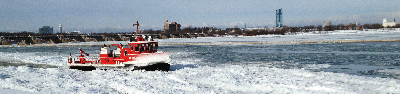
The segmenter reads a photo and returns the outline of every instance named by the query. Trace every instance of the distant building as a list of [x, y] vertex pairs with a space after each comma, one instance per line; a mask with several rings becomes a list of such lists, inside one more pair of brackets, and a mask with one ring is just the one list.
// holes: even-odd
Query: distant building
[[324, 20], [323, 25], [323, 27], [330, 26], [332, 26], [332, 22], [325, 22]]
[[358, 23], [350, 23], [348, 24], [350, 25], [346, 26], [346, 30], [357, 30], [358, 26]]
[[73, 32], [68, 32], [66, 33], [73, 34], [82, 34], [81, 31], [71, 31]]
[[172, 22], [171, 24], [168, 24], [168, 20], [166, 20], [164, 24], [164, 30], [167, 31], [173, 31], [180, 30], [181, 25], [176, 22]]
[[282, 8], [277, 10], [276, 11], [276, 28], [280, 28], [283, 27], [282, 13]]
[[169, 26], [168, 21], [167, 19], [164, 24], [164, 30], [169, 30]]
[[62, 26], [63, 25], [59, 24], [59, 33], [62, 33]]
[[236, 27], [232, 28], [226, 28], [226, 31], [230, 33], [233, 33], [237, 31], [243, 31], [239, 28]]
[[42, 34], [52, 34], [53, 32], [53, 27], [48, 26], [44, 26], [41, 28], [39, 28], [39, 33]]
[[382, 26], [385, 27], [391, 26], [391, 27], [396, 25], [396, 22], [387, 22], [386, 18], [384, 19], [383, 20]]

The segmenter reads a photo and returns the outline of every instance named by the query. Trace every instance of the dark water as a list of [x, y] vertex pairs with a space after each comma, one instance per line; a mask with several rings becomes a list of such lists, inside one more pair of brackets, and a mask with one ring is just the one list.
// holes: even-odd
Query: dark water
[[186, 60], [194, 59], [193, 60], [201, 59], [198, 61], [193, 61], [200, 65], [215, 66], [225, 64], [252, 64], [271, 65], [273, 67], [289, 69], [298, 68], [304, 68], [308, 64], [327, 64], [331, 65], [331, 67], [318, 70], [311, 70], [314, 71], [321, 71], [352, 74], [357, 75], [377, 77], [385, 77], [398, 78], [399, 74], [381, 73], [377, 71], [387, 69], [400, 69], [400, 52], [399, 42], [377, 42], [375, 43], [355, 43], [333, 44], [298, 44], [276, 45], [220, 45], [188, 46], [170, 46], [162, 47], [162, 50], [170, 52], [180, 52], [191, 53], [193, 54], [182, 56], [177, 56], [171, 55], [171, 59]]
[[400, 55], [400, 49], [399, 47], [400, 43], [396, 42], [390, 42], [386, 43], [359, 43], [337, 44], [304, 44], [282, 45], [228, 45], [186, 46], [170, 46], [162, 47], [162, 51], [163, 50], [170, 52], [179, 52], [196, 53], [189, 56], [185, 58], [203, 58], [205, 59], [201, 62], [208, 63], [211, 65], [216, 64], [238, 62], [244, 62], [267, 61], [278, 61], [291, 62], [303, 64], [329, 64], [333, 65], [354, 64], [374, 65], [395, 66], [399, 65]]
[[[376, 42], [374, 43], [345, 43], [341, 44], [337, 43], [323, 44], [295, 44], [273, 45], [270, 44], [258, 45], [180, 45], [160, 46], [158, 50], [169, 52], [172, 62], [171, 62], [173, 70], [178, 70], [185, 67], [206, 66], [220, 66], [226, 64], [234, 64], [243, 65], [248, 64], [271, 65], [267, 67], [274, 67], [287, 69], [302, 68], [309, 64], [326, 64], [331, 65], [330, 67], [311, 71], [321, 71], [343, 73], [366, 76], [381, 77], [386, 77], [398, 79], [398, 74], [382, 73], [377, 71], [387, 69], [400, 69], [400, 42]], [[56, 55], [68, 57], [70, 52], [74, 55], [79, 55], [79, 48], [81, 48], [92, 56], [98, 54], [99, 47], [92, 47], [9, 47], [0, 48], [0, 52], [7, 53], [19, 53], [23, 54], [30, 53], [35, 53], [32, 55], [41, 55], [49, 57]], [[47, 62], [38, 60], [39, 63], [47, 64]], [[2, 62], [7, 62], [7, 60], [2, 60]], [[16, 62], [20, 64], [25, 62]], [[181, 63], [184, 62], [192, 62], [190, 63]]]

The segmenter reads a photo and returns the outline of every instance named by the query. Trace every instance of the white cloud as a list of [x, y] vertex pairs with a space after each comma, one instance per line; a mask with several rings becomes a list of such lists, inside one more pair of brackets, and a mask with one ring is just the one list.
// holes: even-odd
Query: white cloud
[[203, 23], [202, 27], [203, 26], [204, 27], [208, 27], [208, 24], [207, 23]]
[[163, 30], [165, 28], [162, 26], [155, 25], [150, 27], [152, 28], [150, 29], [157, 30]]
[[192, 25], [186, 24], [181, 24], [181, 27], [190, 27], [188, 26], [194, 27]]
[[245, 23], [243, 22], [232, 22], [227, 26], [234, 27], [244, 27]]

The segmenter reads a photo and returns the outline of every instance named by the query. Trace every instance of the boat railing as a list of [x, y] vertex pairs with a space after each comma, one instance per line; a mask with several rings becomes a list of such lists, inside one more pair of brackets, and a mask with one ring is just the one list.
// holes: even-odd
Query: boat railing
[[[86, 61], [88, 63], [98, 63], [100, 59], [100, 57], [83, 57]], [[80, 57], [68, 57], [68, 62], [73, 64], [77, 62], [75, 61], [79, 61], [79, 64], [81, 62], [80, 59]]]

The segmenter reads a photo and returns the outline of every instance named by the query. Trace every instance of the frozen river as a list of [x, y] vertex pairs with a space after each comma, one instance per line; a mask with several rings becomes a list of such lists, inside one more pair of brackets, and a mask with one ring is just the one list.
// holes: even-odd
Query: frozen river
[[[399, 33], [395, 31], [391, 32], [361, 33], [352, 33], [314, 34], [275, 36], [241, 37], [210, 38], [188, 39], [172, 39], [158, 40], [162, 43], [167, 44], [159, 47], [159, 51], [165, 51], [169, 53], [171, 60], [171, 71], [167, 72], [161, 71], [106, 71], [102, 70], [86, 71], [72, 70], [65, 67], [70, 52], [75, 56], [79, 54], [79, 48], [92, 55], [96, 55], [99, 51], [99, 47], [93, 46], [79, 46], [75, 47], [69, 46], [47, 47], [1, 47], [0, 65], [0, 91], [17, 92], [60, 93], [396, 93], [400, 92], [400, 42], [372, 42], [350, 43], [279, 43], [277, 42], [298, 41], [316, 41], [351, 40], [385, 40], [398, 39]], [[172, 43], [205, 43], [210, 42], [215, 44], [209, 45], [166, 45]], [[275, 42], [277, 43], [257, 44], [217, 44], [220, 43], [234, 43], [237, 42]], [[270, 40], [259, 40], [267, 38]]]

